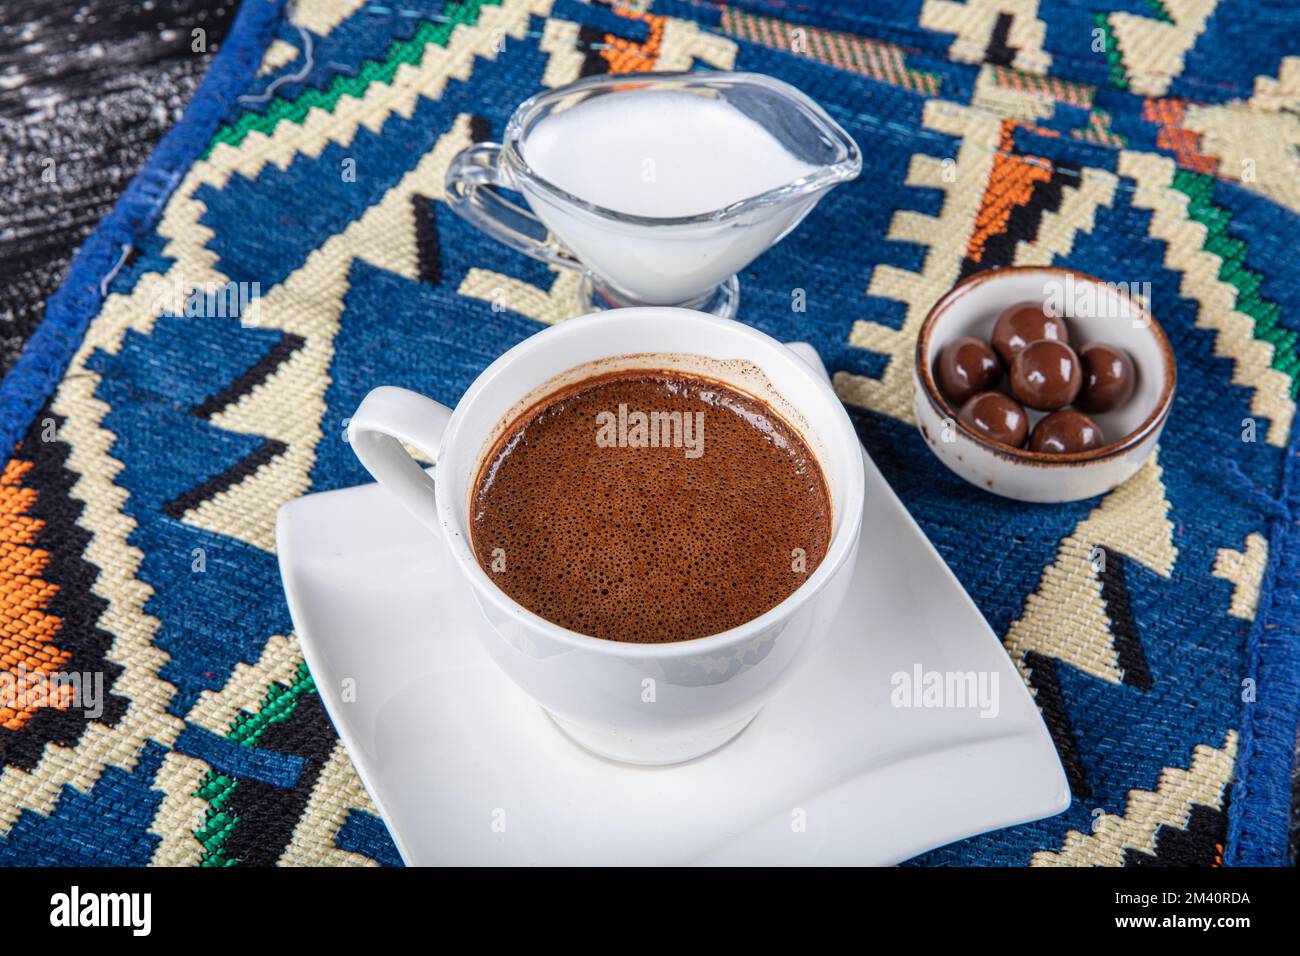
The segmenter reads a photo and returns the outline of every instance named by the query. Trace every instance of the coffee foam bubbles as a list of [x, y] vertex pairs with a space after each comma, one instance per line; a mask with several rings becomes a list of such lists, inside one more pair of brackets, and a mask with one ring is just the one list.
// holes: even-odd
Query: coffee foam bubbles
[[[777, 605], [809, 577], [823, 558], [830, 539], [830, 503], [821, 471], [800, 436], [763, 403], [720, 384], [670, 373], [627, 371], [580, 384], [521, 416], [503, 435], [481, 469], [471, 515], [473, 549], [484, 570], [510, 597], [552, 622], [582, 633], [624, 641], [661, 642], [699, 637], [733, 628]], [[679, 447], [599, 447], [595, 439], [597, 415], [622, 404], [635, 410], [705, 414], [703, 455], [690, 460]], [[794, 571], [794, 549], [805, 552], [803, 569]], [[504, 556], [504, 570], [493, 571], [494, 555]]]

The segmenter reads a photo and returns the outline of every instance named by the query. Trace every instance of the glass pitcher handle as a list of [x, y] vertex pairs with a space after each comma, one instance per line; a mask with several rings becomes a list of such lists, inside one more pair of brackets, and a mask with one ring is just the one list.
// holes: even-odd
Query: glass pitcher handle
[[488, 235], [514, 249], [550, 264], [576, 270], [583, 268], [571, 252], [559, 243], [542, 222], [530, 212], [502, 197], [493, 187], [515, 188], [501, 165], [502, 145], [484, 141], [464, 149], [451, 160], [445, 179], [446, 200], [453, 211]]

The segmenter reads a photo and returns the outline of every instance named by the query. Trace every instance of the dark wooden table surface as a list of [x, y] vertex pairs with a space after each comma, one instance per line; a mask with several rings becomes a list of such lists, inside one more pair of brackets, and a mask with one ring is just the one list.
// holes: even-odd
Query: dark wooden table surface
[[14, 0], [0, 4], [0, 278], [0, 375], [6, 373], [42, 316], [44, 300], [56, 290], [78, 248], [141, 167], [160, 138], [180, 116], [226, 34], [237, 6], [236, 0]]

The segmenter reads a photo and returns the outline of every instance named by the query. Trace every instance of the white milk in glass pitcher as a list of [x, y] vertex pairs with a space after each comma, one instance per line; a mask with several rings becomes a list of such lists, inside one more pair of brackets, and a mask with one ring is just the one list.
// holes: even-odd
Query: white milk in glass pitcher
[[[862, 160], [857, 145], [817, 104], [788, 84], [757, 74], [698, 72], [593, 77], [534, 97], [520, 106], [508, 124], [504, 144], [476, 144], [455, 157], [447, 175], [447, 199], [456, 212], [504, 243], [552, 264], [581, 271], [584, 306], [681, 305], [734, 316], [738, 303], [737, 273], [796, 226], [829, 188], [858, 175]], [[488, 187], [515, 189], [527, 200], [527, 211]]]

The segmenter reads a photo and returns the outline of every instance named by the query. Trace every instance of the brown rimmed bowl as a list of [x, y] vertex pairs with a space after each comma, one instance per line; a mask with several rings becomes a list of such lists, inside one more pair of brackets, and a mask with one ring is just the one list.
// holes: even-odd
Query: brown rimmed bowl
[[[1176, 366], [1169, 340], [1140, 297], [1121, 284], [1108, 283], [1087, 274], [1059, 267], [1011, 267], [973, 275], [955, 285], [934, 304], [923, 322], [917, 341], [914, 375], [914, 407], [917, 424], [926, 443], [944, 465], [969, 482], [995, 494], [1024, 501], [1052, 503], [1084, 499], [1106, 492], [1131, 477], [1152, 454], [1169, 413], [1176, 384]], [[1039, 301], [1066, 318], [1073, 347], [1104, 341], [1125, 350], [1132, 359], [1136, 373], [1135, 391], [1128, 403], [1110, 412], [1091, 416], [1101, 428], [1106, 444], [1093, 450], [1069, 454], [1048, 454], [995, 442], [957, 420], [957, 410], [939, 390], [933, 371], [941, 350], [954, 339], [969, 335], [988, 341], [998, 315], [1012, 304]], [[1031, 429], [1045, 413], [1027, 409]]]

